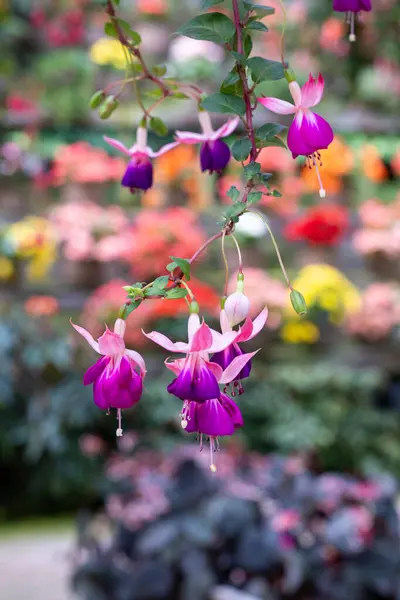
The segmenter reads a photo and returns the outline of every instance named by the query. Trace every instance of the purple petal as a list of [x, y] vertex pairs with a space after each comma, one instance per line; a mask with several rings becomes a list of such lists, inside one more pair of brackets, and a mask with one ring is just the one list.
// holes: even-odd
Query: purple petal
[[112, 358], [105, 356], [100, 359], [86, 371], [83, 378], [83, 382], [85, 386], [92, 384], [99, 378], [108, 364]]
[[291, 150], [294, 158], [300, 155], [308, 156], [321, 149], [326, 149], [333, 140], [334, 134], [332, 129], [328, 122], [317, 114], [308, 111], [301, 118], [301, 114], [295, 118], [289, 129], [287, 141], [289, 149]]
[[230, 150], [226, 143], [219, 139], [212, 141], [207, 141], [201, 146], [200, 155], [201, 169], [203, 172], [208, 170], [211, 174], [215, 171], [219, 172], [223, 170], [229, 162], [231, 154], [230, 155]]
[[199, 402], [203, 402], [214, 397], [219, 396], [220, 392], [218, 383], [215, 376], [205, 363], [201, 364], [199, 360], [196, 360], [195, 364], [191, 366], [191, 362], [187, 361], [186, 365], [181, 372], [178, 377], [173, 380], [167, 387], [167, 391], [172, 394], [183, 400], [191, 400]]
[[198, 405], [196, 409], [197, 429], [199, 433], [214, 437], [232, 435], [234, 432], [235, 426], [234, 421], [228, 412], [220, 402], [219, 400], [214, 398], [204, 403]]
[[140, 189], [145, 190], [149, 189], [152, 185], [153, 181], [153, 167], [151, 162], [147, 155], [143, 153], [138, 153], [133, 156], [128, 165], [122, 180], [122, 186], [130, 188], [132, 190]]
[[224, 408], [229, 414], [234, 424], [235, 429], [244, 426], [243, 418], [240, 410], [237, 404], [230, 397], [225, 394], [221, 394], [220, 402]]
[[243, 354], [241, 350], [237, 344], [233, 343], [228, 346], [227, 348], [220, 352], [215, 353], [212, 357], [211, 361], [219, 365], [224, 370], [229, 366], [236, 356]]
[[366, 11], [370, 11], [372, 7], [371, 4], [371, 0], [333, 0], [333, 7], [334, 11], [341, 12], [358, 12], [363, 10]]
[[108, 410], [109, 406], [109, 403], [103, 392], [103, 387], [100, 382], [100, 380], [96, 380], [94, 383], [93, 390], [93, 396], [94, 402], [100, 409], [104, 410]]
[[119, 365], [111, 369], [105, 369], [101, 375], [94, 383], [94, 400], [97, 405], [104, 410], [110, 408], [128, 408], [132, 406], [140, 400], [143, 385], [141, 376], [134, 370], [134, 363], [130, 361], [127, 357], [123, 357]]

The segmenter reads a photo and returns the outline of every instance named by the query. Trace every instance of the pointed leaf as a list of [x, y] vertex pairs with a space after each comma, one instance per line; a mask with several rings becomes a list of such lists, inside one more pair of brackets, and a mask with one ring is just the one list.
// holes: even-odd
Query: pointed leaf
[[254, 83], [257, 84], [263, 81], [272, 81], [282, 79], [284, 76], [284, 70], [282, 65], [280, 62], [268, 60], [261, 57], [253, 57], [247, 60], [247, 64], [251, 73], [251, 76]]
[[242, 162], [247, 159], [250, 153], [251, 149], [251, 141], [246, 137], [244, 137], [235, 141], [231, 148], [231, 151], [234, 158], [239, 161]]
[[235, 33], [235, 27], [233, 23], [226, 15], [216, 12], [199, 15], [192, 19], [180, 27], [178, 30], [180, 34], [194, 39], [211, 41], [223, 45], [231, 40]]
[[170, 256], [170, 257], [182, 271], [185, 277], [189, 282], [190, 280], [190, 266], [191, 268], [190, 262], [186, 259]]
[[236, 114], [240, 116], [245, 113], [245, 104], [243, 99], [239, 97], [226, 94], [219, 93], [215, 93], [205, 98], [202, 102], [202, 107], [206, 110], [211, 112], [224, 113], [231, 113]]

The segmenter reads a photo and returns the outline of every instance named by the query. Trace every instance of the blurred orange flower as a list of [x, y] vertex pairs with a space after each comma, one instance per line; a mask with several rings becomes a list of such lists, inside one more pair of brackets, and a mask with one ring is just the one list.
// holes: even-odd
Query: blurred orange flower
[[320, 44], [322, 48], [329, 51], [338, 56], [346, 56], [349, 52], [350, 44], [343, 39], [345, 34], [346, 28], [344, 21], [335, 17], [329, 17], [322, 25], [320, 33]]
[[109, 156], [105, 150], [93, 147], [89, 143], [80, 141], [73, 144], [59, 147], [56, 152], [54, 158], [53, 172], [55, 179], [58, 184], [62, 184], [68, 181], [72, 181], [82, 183], [101, 183], [107, 181], [120, 179], [124, 172], [126, 166], [123, 158]]
[[382, 182], [388, 178], [388, 171], [376, 147], [371, 144], [367, 144], [362, 148], [361, 155], [361, 160], [363, 173], [372, 181], [376, 183]]
[[164, 183], [170, 183], [177, 179], [185, 170], [192, 169], [197, 166], [197, 155], [194, 147], [186, 144], [177, 147], [157, 158], [155, 162], [155, 170], [157, 178], [157, 181]]
[[132, 229], [132, 247], [126, 258], [132, 266], [132, 270], [137, 278], [148, 278], [154, 275], [158, 275], [165, 271], [166, 257], [171, 256], [190, 257], [202, 244], [205, 240], [205, 236], [197, 221], [197, 215], [189, 209], [181, 207], [173, 207], [163, 211], [143, 210], [138, 214]]
[[139, 13], [142, 13], [156, 15], [162, 15], [166, 13], [168, 7], [166, 0], [137, 0], [136, 8]]
[[25, 311], [29, 316], [34, 317], [51, 316], [55, 314], [59, 311], [59, 304], [57, 299], [52, 296], [41, 295], [39, 296], [31, 296], [25, 301], [24, 306]]
[[[328, 193], [335, 194], [339, 192], [343, 186], [342, 177], [348, 174], [352, 171], [354, 164], [354, 156], [352, 151], [341, 138], [336, 136], [328, 149], [320, 151], [322, 164], [319, 168], [324, 187]], [[301, 177], [306, 189], [311, 192], [319, 190], [319, 182], [315, 170], [304, 167], [301, 173]]]

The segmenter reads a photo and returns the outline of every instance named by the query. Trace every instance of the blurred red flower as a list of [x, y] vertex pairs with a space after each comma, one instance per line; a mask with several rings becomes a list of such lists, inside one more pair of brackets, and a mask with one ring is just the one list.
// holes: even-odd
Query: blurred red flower
[[342, 237], [349, 225], [349, 218], [347, 209], [339, 205], [329, 204], [316, 207], [310, 209], [297, 219], [291, 222], [285, 227], [284, 234], [288, 240], [295, 241], [304, 241], [312, 245], [316, 245], [333, 246], [339, 243]]

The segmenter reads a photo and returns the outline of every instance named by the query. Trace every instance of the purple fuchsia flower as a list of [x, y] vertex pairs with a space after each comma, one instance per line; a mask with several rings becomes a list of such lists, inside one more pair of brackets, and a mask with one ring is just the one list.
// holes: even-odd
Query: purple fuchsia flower
[[202, 171], [217, 172], [222, 172], [230, 160], [231, 155], [229, 147], [220, 138], [229, 136], [236, 128], [239, 122], [239, 116], [229, 120], [215, 132], [212, 125], [209, 113], [205, 111], [200, 111], [198, 115], [202, 130], [201, 134], [184, 131], [176, 131], [177, 140], [182, 143], [191, 144], [203, 143], [200, 150], [200, 162]]
[[333, 0], [333, 10], [338, 12], [342, 12], [346, 13], [346, 22], [350, 25], [350, 29], [349, 38], [350, 42], [355, 42], [356, 38], [355, 31], [355, 20], [356, 14], [360, 19], [360, 13], [363, 11], [368, 12], [372, 10], [371, 0]]
[[[247, 316], [244, 323], [236, 334], [236, 338], [228, 347], [212, 356], [211, 361], [217, 364], [226, 372], [228, 372], [228, 368], [239, 356], [246, 356], [240, 347], [239, 343], [248, 341], [254, 338], [261, 330], [264, 326], [268, 316], [268, 309], [265, 307], [257, 317], [253, 321]], [[237, 372], [233, 378], [225, 382], [228, 386], [233, 383], [233, 389], [230, 395], [235, 396], [237, 391], [240, 396], [244, 391], [242, 384], [242, 380], [250, 376], [252, 365], [251, 357], [239, 372]], [[232, 331], [232, 326], [236, 324], [235, 322], [230, 320], [225, 307], [220, 313], [220, 317], [221, 331], [225, 333]], [[225, 387], [223, 392], [227, 392], [227, 387]]]
[[220, 375], [219, 368], [215, 369], [215, 364], [210, 362], [209, 353], [221, 351], [234, 341], [236, 332], [228, 332], [223, 335], [212, 331], [205, 322], [201, 323], [198, 314], [194, 313], [190, 315], [188, 322], [188, 343], [182, 342], [172, 342], [169, 338], [158, 332], [144, 333], [151, 340], [172, 352], [185, 353], [186, 357], [169, 362], [165, 365], [178, 376], [168, 385], [167, 391], [183, 400], [189, 400], [200, 402], [219, 397], [219, 386], [215, 371]]
[[110, 145], [131, 158], [121, 182], [122, 186], [128, 187], [133, 194], [136, 190], [148, 190], [153, 185], [153, 167], [151, 159], [160, 156], [179, 145], [179, 142], [173, 142], [162, 147], [159, 151], [155, 152], [147, 145], [147, 130], [143, 127], [138, 127], [137, 132], [136, 143], [132, 147], [128, 149], [120, 141], [104, 136], [104, 140]]
[[319, 195], [323, 199], [326, 195], [319, 173], [317, 161], [321, 163], [319, 150], [327, 148], [333, 140], [334, 134], [332, 129], [328, 122], [310, 109], [318, 104], [322, 99], [324, 88], [324, 80], [321, 74], [315, 80], [310, 73], [309, 79], [301, 89], [296, 80], [289, 81], [289, 89], [294, 101], [294, 105], [286, 101], [271, 97], [257, 98], [261, 104], [273, 112], [285, 115], [296, 114], [288, 132], [287, 143], [294, 159], [301, 154], [306, 157], [309, 168], [315, 167], [320, 185]]
[[107, 328], [103, 335], [96, 341], [86, 329], [71, 323], [76, 330], [81, 334], [96, 352], [103, 355], [98, 361], [85, 372], [83, 381], [84, 385], [93, 384], [94, 403], [102, 410], [117, 409], [118, 427], [116, 434], [118, 438], [122, 436], [121, 419], [121, 410], [131, 407], [139, 401], [142, 394], [143, 382], [146, 372], [146, 366], [143, 358], [137, 351], [125, 349], [124, 336], [126, 325], [125, 321], [117, 318], [113, 333]]

